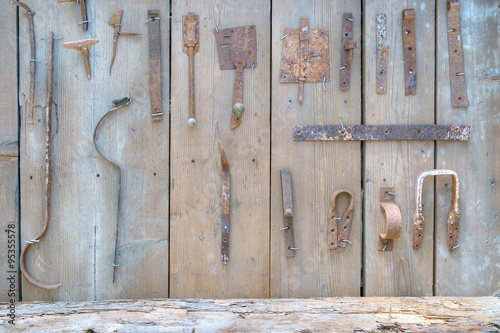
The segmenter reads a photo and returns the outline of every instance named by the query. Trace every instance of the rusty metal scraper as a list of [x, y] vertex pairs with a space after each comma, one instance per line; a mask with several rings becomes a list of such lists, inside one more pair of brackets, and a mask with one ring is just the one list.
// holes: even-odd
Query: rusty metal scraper
[[189, 114], [188, 125], [193, 128], [196, 124], [195, 113], [195, 93], [194, 70], [194, 55], [198, 52], [199, 48], [199, 16], [191, 12], [186, 15], [188, 16], [183, 16], [183, 53], [187, 53], [189, 60], [188, 70], [189, 72]]
[[109, 73], [111, 76], [111, 71], [116, 55], [117, 49], [117, 45], [119, 36], [134, 36], [141, 35], [143, 34], [135, 33], [127, 33], [121, 32], [123, 10], [119, 10], [114, 14], [111, 17], [108, 22], [108, 25], [112, 26], [114, 28], [113, 43], [113, 52]]
[[231, 124], [231, 129], [234, 129], [240, 125], [242, 116], [245, 110], [243, 102], [243, 71], [245, 67], [250, 68], [257, 66], [257, 53], [256, 28], [255, 25], [245, 26], [218, 30], [216, 27], [215, 32], [220, 69], [236, 69], [235, 80], [233, 95], [233, 100]]
[[304, 83], [316, 83], [321, 82], [325, 83], [330, 82], [329, 47], [328, 46], [328, 31], [321, 29], [308, 29], [308, 17], [302, 17], [300, 23], [300, 29], [285, 29], [282, 39], [284, 40], [280, 70], [280, 83], [299, 83], [299, 103], [303, 103]]
[[225, 154], [224, 149], [219, 146], [221, 156], [222, 174], [222, 195], [221, 218], [222, 235], [221, 250], [221, 258], [225, 265], [229, 259], [229, 236], [230, 214], [230, 170], [228, 162]]

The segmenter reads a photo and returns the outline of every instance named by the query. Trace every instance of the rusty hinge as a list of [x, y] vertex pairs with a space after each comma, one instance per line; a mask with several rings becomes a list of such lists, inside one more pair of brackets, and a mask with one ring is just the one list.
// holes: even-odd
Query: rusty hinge
[[128, 36], [126, 35], [133, 36], [141, 35], [143, 34], [135, 33], [127, 33], [121, 32], [122, 20], [123, 10], [119, 10], [114, 14], [111, 17], [108, 22], [108, 25], [112, 26], [114, 28], [113, 43], [113, 53], [109, 71], [109, 72], [111, 76], [111, 70], [116, 56], [118, 39], [121, 35]]
[[285, 223], [284, 227], [279, 229], [285, 232], [286, 246], [286, 257], [295, 257], [295, 251], [299, 249], [299, 248], [295, 246], [294, 236], [293, 219], [292, 187], [291, 180], [291, 174], [290, 169], [286, 169], [281, 169], [280, 173], [281, 173], [283, 207], [283, 211]]
[[80, 2], [80, 5], [82, 20], [78, 25], [82, 25], [82, 29], [85, 31], [89, 30], [88, 29], [88, 23], [91, 22], [88, 18], [87, 14], [87, 10], [86, 1], [88, 0], [57, 0], [58, 3], [75, 2]]
[[400, 237], [402, 226], [402, 221], [400, 209], [394, 202], [395, 193], [394, 187], [384, 186], [380, 188], [379, 197], [380, 207], [384, 210], [386, 218], [386, 232], [379, 234], [379, 246], [378, 251], [392, 251], [393, 245], [393, 239], [397, 239]]
[[308, 17], [302, 17], [300, 23], [300, 29], [285, 29], [283, 39], [283, 48], [280, 69], [280, 82], [285, 83], [299, 83], [299, 103], [303, 103], [304, 83], [316, 83], [321, 82], [325, 83], [330, 82], [330, 67], [329, 60], [328, 31], [323, 29], [308, 29]]
[[161, 44], [160, 21], [160, 14], [159, 10], [148, 10], [148, 19], [144, 22], [148, 24], [149, 46], [150, 89], [151, 113], [152, 121], [161, 121], [163, 113], [161, 86]]
[[377, 94], [385, 94], [387, 91], [387, 65], [389, 61], [389, 53], [390, 45], [388, 41], [387, 34], [387, 22], [385, 14], [377, 14], [377, 36], [376, 34], [377, 42], [377, 46], [376, 57], [377, 61], [376, 66], [376, 88]]
[[[353, 213], [354, 205], [354, 198], [351, 192], [347, 190], [340, 189], [334, 192], [330, 200], [330, 206], [328, 220], [328, 249], [335, 249], [339, 247], [346, 247], [346, 243], [352, 243], [349, 239], [349, 235], [352, 224]], [[338, 195], [344, 193], [349, 197], [349, 205], [344, 214], [343, 217], [338, 216], [336, 206], [336, 199]], [[337, 226], [337, 220], [341, 221], [339, 222], [340, 226]]]
[[426, 176], [452, 175], [452, 201], [450, 210], [448, 215], [447, 226], [447, 239], [448, 251], [451, 252], [460, 246], [457, 243], [460, 224], [459, 203], [459, 181], [457, 173], [454, 170], [438, 169], [421, 172], [417, 177], [415, 185], [415, 211], [413, 215], [412, 237], [413, 241], [413, 248], [416, 250], [420, 249], [423, 237], [424, 222], [422, 197], [423, 195], [423, 183]]
[[351, 62], [353, 58], [354, 49], [356, 48], [357, 42], [353, 40], [352, 36], [353, 34], [353, 17], [352, 13], [344, 13], [343, 16], [342, 46], [341, 62], [340, 73], [340, 89], [345, 90], [349, 89], [350, 83], [350, 76]]
[[453, 107], [459, 107], [468, 106], [469, 102], [467, 92], [464, 64], [462, 40], [461, 36], [460, 13], [460, 4], [459, 0], [447, 0], [447, 31], [448, 45], [449, 61], [450, 81], [451, 103]]
[[81, 52], [84, 62], [85, 69], [87, 76], [87, 77], [90, 81], [91, 77], [91, 71], [89, 57], [89, 51], [94, 45], [98, 44], [99, 41], [96, 39], [83, 39], [85, 40], [81, 40], [70, 42], [66, 42], [62, 44], [63, 48], [76, 50]]
[[189, 61], [188, 67], [189, 77], [189, 111], [188, 126], [193, 127], [196, 125], [195, 112], [195, 97], [194, 64], [194, 59], [195, 55], [199, 50], [199, 16], [191, 12], [186, 15], [188, 16], [183, 16], [183, 53], [187, 53]]
[[221, 258], [225, 265], [229, 259], [229, 237], [230, 215], [230, 170], [228, 162], [225, 154], [224, 149], [219, 147], [221, 155], [222, 177], [222, 191], [221, 220], [221, 226], [222, 230], [221, 234], [222, 238], [221, 245]]
[[221, 70], [230, 69], [236, 69], [235, 80], [233, 95], [233, 100], [231, 124], [231, 129], [238, 127], [241, 123], [242, 116], [245, 110], [243, 102], [243, 72], [245, 67], [250, 68], [257, 66], [257, 53], [256, 28], [254, 25], [223, 29], [215, 29], [215, 34], [220, 68]]
[[392, 140], [451, 140], [468, 141], [470, 138], [470, 125], [362, 125], [346, 126], [342, 125], [325, 125], [293, 126], [293, 140], [302, 141], [369, 141]]
[[416, 63], [416, 52], [415, 29], [415, 9], [404, 9], [402, 14], [403, 18], [402, 23], [403, 47], [404, 59], [405, 81], [405, 95], [416, 95], [416, 89], [417, 79], [416, 74], [417, 70]]

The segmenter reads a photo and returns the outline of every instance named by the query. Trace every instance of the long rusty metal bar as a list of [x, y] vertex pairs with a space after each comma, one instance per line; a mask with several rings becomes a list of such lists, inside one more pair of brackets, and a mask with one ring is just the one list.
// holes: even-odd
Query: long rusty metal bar
[[343, 13], [342, 44], [341, 62], [340, 73], [340, 89], [345, 90], [349, 89], [350, 84], [351, 62], [353, 58], [354, 49], [356, 48], [357, 42], [353, 40], [353, 17], [352, 13]]
[[403, 18], [402, 23], [403, 47], [404, 59], [405, 81], [405, 95], [416, 95], [417, 80], [416, 71], [417, 73], [416, 60], [416, 52], [415, 19], [415, 9], [404, 9], [402, 13]]
[[222, 238], [221, 247], [221, 258], [225, 265], [229, 259], [229, 237], [230, 215], [230, 170], [229, 166], [224, 149], [220, 148], [221, 157], [222, 173], [222, 194], [221, 217], [221, 224], [222, 230], [221, 234]]
[[293, 140], [298, 141], [370, 141], [393, 140], [451, 140], [468, 141], [470, 138], [470, 125], [356, 125], [352, 126], [342, 125], [312, 125], [310, 126], [293, 126]]
[[114, 252], [113, 271], [113, 277], [112, 281], [115, 282], [116, 272], [116, 268], [120, 266], [117, 262], [118, 242], [119, 227], [121, 204], [121, 167], [117, 164], [104, 156], [99, 148], [97, 144], [97, 136], [99, 128], [104, 119], [121, 108], [131, 103], [131, 99], [128, 95], [121, 99], [115, 100], [111, 103], [114, 107], [105, 114], [98, 122], [93, 134], [93, 142], [96, 150], [100, 156], [117, 169], [118, 173], [118, 198], [117, 217], [116, 221], [115, 244]]
[[189, 59], [188, 69], [189, 73], [189, 113], [188, 126], [192, 127], [196, 125], [195, 112], [195, 93], [194, 60], [195, 55], [199, 50], [199, 16], [191, 12], [190, 12], [185, 16], [183, 16], [183, 53], [187, 54]]
[[291, 174], [290, 169], [286, 168], [287, 169], [281, 169], [280, 173], [281, 175], [282, 193], [283, 207], [283, 211], [285, 222], [285, 226], [280, 230], [283, 230], [285, 234], [286, 250], [286, 257], [295, 257], [295, 251], [299, 249], [299, 248], [295, 246], [294, 234], [293, 221], [293, 208], [292, 191], [292, 187]]
[[376, 38], [377, 42], [376, 61], [376, 88], [377, 94], [385, 94], [387, 91], [387, 65], [389, 61], [389, 53], [390, 45], [387, 38], [387, 23], [386, 14], [381, 13], [376, 16], [377, 26], [377, 33]]
[[41, 236], [42, 238], [49, 226], [51, 215], [51, 194], [52, 172], [52, 117], [53, 95], [53, 90], [54, 80], [53, 76], [54, 72], [54, 36], [53, 32], [50, 32], [49, 40], [50, 44], [49, 51], [49, 66], [48, 73], [47, 96], [46, 119], [46, 131], [45, 154], [45, 211], [44, 226], [41, 232], [35, 237], [25, 241], [25, 245], [21, 253], [20, 260], [20, 266], [21, 272], [28, 282], [40, 288], [49, 290], [58, 288], [62, 284], [50, 284], [39, 281], [30, 274], [26, 264], [26, 257], [27, 251], [33, 243], [39, 243]]
[[149, 46], [150, 90], [151, 112], [152, 122], [161, 121], [163, 113], [161, 83], [161, 43], [160, 20], [160, 14], [159, 10], [148, 10], [148, 20], [144, 21], [148, 24]]
[[30, 45], [31, 52], [30, 67], [30, 95], [28, 103], [28, 108], [27, 121], [29, 124], [33, 124], [34, 111], [35, 99], [35, 89], [36, 67], [36, 49], [35, 36], [33, 16], [35, 13], [25, 4], [23, 2], [10, 0], [10, 4], [16, 6], [23, 8], [27, 13], [29, 25]]

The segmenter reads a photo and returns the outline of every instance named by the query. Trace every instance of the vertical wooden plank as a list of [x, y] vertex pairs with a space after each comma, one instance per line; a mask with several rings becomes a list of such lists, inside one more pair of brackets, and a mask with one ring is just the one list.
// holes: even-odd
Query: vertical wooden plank
[[[93, 102], [91, 125], [93, 130], [101, 117], [112, 107], [111, 101], [130, 94], [131, 103], [105, 120], [100, 127], [98, 143], [106, 157], [115, 162], [122, 168], [121, 207], [118, 231], [118, 252], [115, 282], [112, 281], [116, 230], [116, 217], [118, 206], [118, 175], [116, 170], [93, 150], [91, 158], [92, 166], [92, 195], [95, 199], [95, 209], [94, 224], [96, 229], [95, 260], [95, 298], [103, 299], [168, 297], [169, 181], [169, 120], [168, 103], [169, 97], [170, 5], [168, 1], [149, 0], [145, 1], [129, 1], [95, 2], [92, 7], [95, 17], [99, 18], [94, 26], [100, 41], [95, 54], [92, 98]], [[164, 112], [161, 122], [152, 122], [150, 109], [149, 68], [149, 42], [148, 25], [143, 23], [148, 19], [148, 10], [159, 10], [160, 15], [162, 103]], [[121, 32], [141, 33], [141, 36], [119, 36], [116, 58], [110, 76], [109, 71], [113, 47], [113, 28], [107, 24], [109, 19], [117, 10], [123, 10]]]
[[[182, 1], [174, 0], [172, 14], [172, 63], [171, 226], [171, 270], [170, 297], [269, 297], [269, 229], [270, 97], [270, 57], [270, 2], [265, 0], [248, 2], [242, 1]], [[220, 29], [248, 25], [256, 25], [258, 58], [255, 69], [244, 69], [244, 103], [246, 107], [241, 126], [230, 131], [231, 110], [235, 70], [220, 70], [218, 61], [214, 32], [214, 22]], [[200, 39], [199, 52], [195, 55], [196, 127], [188, 128], [188, 56], [182, 52], [182, 19], [190, 10], [199, 16]], [[231, 170], [231, 201], [230, 258], [225, 266], [221, 260], [221, 191], [222, 187], [219, 143], [223, 144]]]
[[500, 38], [498, 29], [499, 11], [497, 1], [461, 1], [461, 28], [465, 68], [470, 105], [465, 108], [451, 108], [446, 15], [446, 0], [438, 0], [437, 59], [437, 123], [460, 123], [472, 125], [471, 141], [467, 142], [447, 144], [439, 143], [437, 147], [437, 167], [455, 170], [458, 174], [460, 182], [460, 216], [459, 247], [453, 253], [448, 252], [446, 240], [446, 221], [451, 202], [451, 181], [448, 177], [438, 179], [436, 185], [436, 229], [435, 268], [436, 272], [435, 291], [436, 295], [454, 295], [471, 296], [500, 295], [500, 269], [498, 251], [500, 196], [498, 189], [498, 181], [500, 177], [500, 160], [498, 156], [500, 142], [498, 138], [500, 94], [499, 76], [500, 60], [498, 53]]
[[[1, 2], [0, 7], [3, 17], [0, 21], [0, 43], [2, 47], [0, 51], [0, 98], [1, 111], [0, 116], [0, 203], [2, 213], [1, 220], [0, 249], [1, 253], [0, 262], [0, 280], [4, 282], [0, 283], [0, 301], [5, 302], [19, 299], [18, 250], [19, 246], [18, 203], [18, 125], [17, 90], [17, 57], [16, 8], [7, 2]], [[14, 258], [14, 263], [8, 260]]]
[[[426, 221], [422, 250], [412, 250], [411, 239], [412, 214], [414, 209], [414, 183], [419, 172], [434, 168], [434, 142], [405, 142], [365, 142], [364, 202], [365, 214], [364, 228], [365, 236], [364, 262], [365, 296], [432, 296], [433, 262], [433, 213], [432, 199], [433, 181], [425, 181], [424, 210]], [[434, 11], [435, 7], [434, 0], [412, 1], [375, 0], [367, 2], [364, 8], [364, 89], [365, 105], [364, 118], [366, 124], [399, 124], [403, 125], [416, 124], [434, 124]], [[405, 96], [404, 68], [402, 38], [402, 11], [407, 8], [414, 8], [416, 12], [415, 20], [417, 63], [417, 92], [415, 96]], [[378, 251], [378, 243], [379, 233], [383, 233], [386, 226], [384, 213], [379, 204], [379, 190], [381, 186], [395, 186], [395, 202], [401, 209], [403, 226], [400, 238], [394, 241], [394, 246], [391, 252]], [[385, 13], [387, 18], [387, 36], [390, 43], [387, 88], [387, 93], [382, 95], [376, 94], [376, 15], [380, 13]]]
[[[356, 296], [360, 295], [361, 247], [361, 195], [360, 142], [343, 143], [321, 142], [292, 142], [292, 126], [297, 125], [334, 124], [359, 124], [361, 120], [361, 87], [360, 42], [355, 50], [352, 64], [350, 90], [344, 91], [339, 90], [339, 73], [341, 54], [342, 16], [346, 12], [352, 12], [354, 21], [353, 39], [359, 41], [361, 33], [361, 2], [346, 3], [342, 1], [295, 1], [292, 6], [289, 1], [275, 0], [273, 4], [272, 35], [272, 163], [271, 256], [271, 297]], [[309, 17], [309, 29], [327, 29], [329, 34], [330, 79], [325, 92], [321, 83], [305, 83], [303, 104], [298, 104], [298, 84], [279, 83], [279, 76], [284, 30], [288, 28], [300, 28], [300, 17]], [[327, 250], [327, 232], [330, 197], [334, 191], [342, 188], [353, 192], [355, 203], [353, 223], [349, 238], [353, 242], [343, 249]], [[284, 226], [280, 173], [281, 168], [291, 168], [294, 215], [295, 245], [300, 248], [294, 257], [286, 258], [285, 233], [279, 229]], [[342, 214], [347, 207], [347, 199], [339, 197], [337, 203]]]

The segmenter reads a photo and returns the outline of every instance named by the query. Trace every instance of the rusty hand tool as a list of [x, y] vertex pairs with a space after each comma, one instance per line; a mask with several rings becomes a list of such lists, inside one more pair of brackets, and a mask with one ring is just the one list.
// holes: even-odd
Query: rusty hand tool
[[29, 273], [26, 263], [26, 256], [28, 248], [34, 243], [38, 243], [47, 230], [49, 226], [51, 215], [51, 192], [52, 170], [52, 117], [53, 95], [53, 90], [54, 80], [53, 76], [54, 72], [54, 33], [50, 31], [49, 42], [50, 40], [49, 57], [48, 81], [47, 88], [46, 126], [45, 159], [45, 213], [44, 226], [41, 232], [35, 237], [25, 241], [26, 244], [21, 252], [20, 261], [20, 266], [21, 272], [28, 282], [42, 289], [57, 289], [62, 284], [49, 284], [39, 281]]
[[233, 95], [233, 100], [231, 124], [231, 129], [234, 129], [240, 125], [242, 116], [245, 110], [243, 102], [243, 71], [245, 67], [254, 68], [257, 64], [257, 53], [256, 28], [254, 25], [238, 27], [219, 30], [216, 28], [215, 32], [220, 70], [231, 69], [236, 69], [235, 80]]
[[189, 114], [188, 125], [193, 128], [196, 124], [195, 113], [195, 93], [194, 70], [194, 58], [195, 54], [199, 51], [199, 16], [191, 12], [186, 15], [188, 16], [183, 16], [183, 53], [187, 54], [189, 58]]
[[109, 72], [111, 76], [111, 70], [116, 56], [117, 46], [119, 36], [125, 35], [126, 36], [134, 36], [141, 35], [143, 34], [135, 33], [127, 33], [121, 32], [121, 25], [122, 20], [123, 10], [119, 10], [114, 14], [111, 17], [108, 22], [108, 25], [112, 26], [114, 28], [113, 43], [113, 53]]
[[293, 221], [293, 212], [292, 191], [291, 174], [290, 169], [287, 168], [280, 171], [281, 175], [283, 207], [283, 212], [285, 220], [285, 227], [279, 230], [284, 230], [285, 234], [286, 244], [286, 257], [295, 257], [295, 251], [299, 249], [299, 248], [295, 246], [294, 236]]
[[126, 97], [112, 101], [113, 108], [106, 113], [98, 122], [93, 134], [93, 140], [94, 146], [99, 155], [114, 167], [118, 172], [118, 198], [117, 217], [116, 222], [115, 245], [114, 251], [113, 272], [113, 277], [112, 281], [115, 282], [116, 271], [116, 267], [118, 267], [117, 261], [118, 243], [118, 236], [120, 216], [121, 204], [121, 167], [117, 164], [104, 156], [100, 150], [97, 144], [97, 136], [99, 128], [104, 119], [121, 108], [130, 104], [132, 102], [128, 94]]
[[84, 39], [86, 40], [81, 40], [70, 42], [63, 43], [63, 48], [76, 50], [81, 52], [84, 62], [86, 73], [89, 80], [91, 79], [91, 71], [89, 57], [89, 52], [90, 48], [97, 44], [99, 41], [96, 39]]
[[415, 9], [404, 9], [402, 13], [403, 18], [402, 23], [403, 47], [404, 58], [405, 80], [405, 95], [416, 95], [416, 86], [417, 82], [416, 71], [416, 52], [415, 29]]
[[413, 247], [416, 251], [421, 247], [424, 224], [423, 207], [422, 199], [423, 193], [423, 184], [425, 177], [430, 176], [451, 175], [452, 179], [452, 202], [447, 221], [447, 239], [448, 251], [451, 252], [458, 247], [457, 242], [460, 224], [459, 203], [459, 181], [457, 173], [454, 170], [438, 169], [421, 172], [417, 177], [415, 188], [415, 211], [413, 215], [413, 224], [412, 231]]
[[88, 29], [88, 23], [92, 21], [88, 20], [87, 11], [86, 0], [57, 0], [58, 3], [77, 2], [77, 3], [80, 2], [81, 14], [82, 18], [82, 22], [79, 23], [79, 25], [82, 25], [82, 29], [85, 31], [89, 30]]
[[389, 61], [389, 53], [390, 45], [387, 39], [387, 22], [385, 14], [377, 14], [377, 32], [376, 38], [377, 42], [376, 61], [376, 88], [377, 94], [385, 94], [387, 90], [387, 65]]
[[453, 107], [461, 107], [468, 106], [469, 102], [467, 92], [462, 43], [460, 19], [460, 0], [448, 0], [446, 5], [447, 7], [447, 28], [449, 63], [450, 81], [451, 103]]
[[300, 29], [285, 29], [283, 38], [283, 46], [282, 57], [280, 67], [280, 83], [299, 83], [299, 95], [298, 99], [299, 103], [303, 103], [304, 87], [304, 83], [316, 83], [320, 82], [325, 83], [330, 82], [330, 70], [328, 40], [328, 31], [321, 29], [308, 29], [308, 17], [302, 17], [300, 21]]
[[144, 22], [148, 24], [149, 46], [150, 89], [151, 111], [152, 122], [161, 121], [163, 113], [161, 83], [161, 53], [160, 14], [159, 10], [148, 10], [148, 19]]
[[[328, 249], [335, 249], [339, 247], [346, 247], [346, 242], [351, 243], [349, 240], [349, 235], [352, 224], [353, 211], [354, 207], [354, 198], [351, 192], [347, 190], [340, 189], [334, 192], [330, 200], [330, 206], [328, 218]], [[336, 201], [337, 196], [343, 193], [347, 194], [349, 198], [349, 205], [342, 218], [337, 216]], [[341, 220], [340, 227], [337, 227], [337, 220]]]
[[394, 187], [386, 186], [380, 187], [379, 198], [380, 206], [384, 211], [386, 218], [386, 233], [379, 233], [379, 251], [392, 251], [393, 245], [393, 239], [397, 239], [400, 237], [402, 226], [402, 221], [400, 209], [394, 202], [394, 198], [396, 194], [394, 191]]
[[317, 125], [293, 126], [293, 140], [298, 141], [370, 141], [393, 140], [451, 140], [468, 141], [470, 138], [470, 125], [362, 125], [346, 126], [342, 125]]
[[340, 77], [340, 89], [345, 90], [349, 89], [350, 83], [350, 74], [351, 62], [353, 58], [353, 52], [357, 45], [357, 42], [352, 39], [353, 29], [353, 17], [352, 13], [346, 13], [343, 15], [342, 50], [341, 58]]
[[221, 156], [222, 176], [222, 195], [221, 218], [222, 235], [221, 250], [221, 258], [225, 265], [229, 259], [229, 237], [230, 215], [230, 170], [228, 162], [225, 154], [224, 149], [219, 146]]
[[33, 124], [34, 111], [35, 99], [35, 89], [36, 67], [36, 51], [35, 36], [33, 16], [35, 14], [27, 5], [22, 2], [10, 0], [10, 4], [15, 6], [22, 7], [27, 12], [29, 25], [30, 45], [31, 52], [30, 67], [30, 95], [28, 103], [29, 108], [28, 109], [27, 121], [29, 124]]

